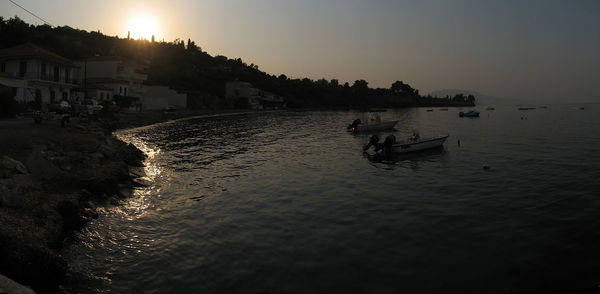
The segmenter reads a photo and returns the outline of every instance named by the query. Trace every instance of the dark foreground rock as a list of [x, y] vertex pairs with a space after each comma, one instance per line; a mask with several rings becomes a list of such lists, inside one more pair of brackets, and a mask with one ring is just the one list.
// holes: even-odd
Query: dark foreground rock
[[38, 293], [55, 293], [66, 273], [67, 265], [60, 253], [66, 238], [72, 234], [74, 230], [79, 230], [91, 219], [97, 217], [96, 206], [124, 197], [134, 186], [131, 170], [142, 165], [145, 155], [132, 145], [120, 141], [101, 126], [91, 123], [79, 127], [71, 126], [67, 130], [51, 124], [36, 125], [25, 125], [18, 128], [0, 128], [0, 274], [5, 276], [19, 283], [30, 287]]

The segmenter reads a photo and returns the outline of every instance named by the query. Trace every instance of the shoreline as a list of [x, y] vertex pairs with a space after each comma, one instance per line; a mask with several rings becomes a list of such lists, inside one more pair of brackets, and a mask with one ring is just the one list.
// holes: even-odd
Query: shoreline
[[252, 113], [252, 111], [235, 109], [222, 111], [204, 110], [187, 110], [168, 115], [160, 111], [152, 111], [95, 116], [89, 119], [74, 119], [63, 129], [58, 120], [47, 120], [35, 125], [32, 119], [16, 119], [0, 120], [0, 138], [7, 138], [0, 141], [0, 225], [0, 275], [38, 293], [56, 293], [67, 275], [71, 273], [67, 261], [61, 256], [61, 251], [73, 238], [74, 233], [81, 230], [90, 220], [99, 218], [97, 210], [112, 205], [120, 205], [120, 201], [130, 198], [135, 187], [140, 185], [138, 179], [146, 176], [140, 171], [147, 156], [132, 144], [121, 141], [115, 133], [121, 130], [148, 126], [159, 123], [208, 115], [220, 115], [244, 113]]
[[110, 205], [118, 205], [121, 200], [130, 197], [136, 184], [135, 179], [141, 176], [135, 170], [144, 165], [145, 154], [133, 145], [120, 141], [102, 120], [74, 120], [65, 128], [61, 128], [59, 121], [45, 121], [38, 125], [28, 119], [0, 121], [0, 137], [7, 139], [0, 141], [0, 225], [0, 274], [32, 289], [37, 293], [55, 293], [69, 271], [67, 261], [61, 256], [61, 250], [72, 238], [73, 233], [80, 230], [92, 219], [98, 218], [97, 208]]
[[[73, 240], [73, 233], [79, 231], [92, 219], [98, 218], [97, 209], [112, 205], [120, 205], [120, 201], [131, 197], [137, 179], [145, 176], [139, 172], [147, 155], [132, 144], [121, 141], [114, 133], [121, 130], [143, 127], [165, 122], [207, 116], [230, 115], [265, 112], [243, 109], [225, 110], [187, 110], [172, 114], [167, 114], [160, 111], [150, 111], [99, 116], [92, 119], [74, 119], [63, 129], [57, 120], [35, 124], [29, 119], [0, 120], [0, 138], [7, 138], [0, 143], [0, 231], [0, 274], [32, 289], [37, 293], [55, 293], [69, 272], [68, 262], [61, 255], [62, 248]], [[286, 109], [285, 111], [326, 111], [332, 109]], [[360, 111], [352, 109], [334, 109], [338, 111]]]

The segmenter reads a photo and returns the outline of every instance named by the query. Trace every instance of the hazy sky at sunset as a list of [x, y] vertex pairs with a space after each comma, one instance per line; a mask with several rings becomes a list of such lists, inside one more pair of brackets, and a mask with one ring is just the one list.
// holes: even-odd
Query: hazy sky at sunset
[[[501, 97], [524, 98], [552, 101], [600, 101], [600, 1], [506, 0], [501, 1], [463, 0], [448, 1], [342, 0], [248, 0], [194, 1], [190, 0], [152, 1], [104, 0], [100, 1], [60, 0], [14, 0], [55, 25], [64, 25], [87, 30], [99, 30], [108, 35], [126, 36], [130, 20], [142, 12], [156, 21], [157, 40], [192, 39], [211, 55], [223, 55], [259, 65], [261, 70], [277, 75], [284, 73], [290, 77], [337, 78], [342, 82], [365, 78], [371, 87], [389, 87], [394, 80], [405, 81], [424, 93], [441, 89], [456, 88], [476, 91]], [[16, 15], [31, 23], [42, 23], [6, 0], [0, 0], [0, 15], [6, 18]]]

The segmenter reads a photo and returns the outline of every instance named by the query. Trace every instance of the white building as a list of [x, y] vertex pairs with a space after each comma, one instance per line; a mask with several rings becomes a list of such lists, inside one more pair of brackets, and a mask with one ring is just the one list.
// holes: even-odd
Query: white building
[[[120, 57], [99, 56], [76, 61], [76, 64], [80, 67], [79, 76], [83, 82], [82, 89], [93, 88], [112, 89], [110, 100], [114, 95], [137, 97], [141, 98], [144, 93], [143, 82], [147, 79], [147, 75], [144, 71], [144, 66], [138, 63], [130, 61]], [[101, 100], [101, 97], [93, 97], [99, 100]], [[102, 95], [99, 91], [97, 94]]]
[[285, 101], [282, 97], [266, 91], [264, 91], [254, 87], [249, 82], [233, 81], [231, 82], [227, 82], [225, 86], [225, 98], [230, 107], [247, 107], [253, 109], [277, 109], [286, 107]]
[[178, 108], [187, 108], [187, 95], [178, 93], [175, 91], [165, 86], [144, 86], [144, 95], [141, 99], [141, 105], [143, 110], [159, 110], [164, 109], [168, 106], [174, 106]]
[[45, 108], [47, 104], [53, 103], [57, 103], [63, 100], [70, 100], [70, 93], [72, 88], [76, 86], [75, 80], [77, 67], [72, 61], [44, 49], [31, 43], [26, 43], [10, 48], [0, 49], [0, 72], [3, 76], [0, 80], [0, 84], [14, 89], [15, 100], [22, 102], [35, 102], [42, 107]]

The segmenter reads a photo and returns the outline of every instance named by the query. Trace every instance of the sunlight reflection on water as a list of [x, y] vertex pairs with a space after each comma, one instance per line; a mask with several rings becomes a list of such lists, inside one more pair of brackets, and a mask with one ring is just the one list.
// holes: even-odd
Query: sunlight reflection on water
[[[423, 109], [392, 110], [382, 114], [382, 119], [400, 119], [395, 134], [399, 139], [418, 129], [422, 135], [444, 133], [451, 134], [443, 149], [417, 155], [378, 158], [360, 152], [370, 135], [351, 135], [344, 132], [345, 125], [364, 114], [353, 112], [292, 112], [241, 114], [198, 118], [120, 132], [119, 137], [148, 153], [146, 171], [152, 185], [138, 189], [125, 205], [110, 209], [81, 232], [82, 246], [71, 249], [69, 258], [76, 269], [101, 279], [79, 286], [91, 292], [216, 293], [285, 292], [476, 293], [504, 293], [517, 289], [553, 289], [586, 285], [600, 274], [592, 261], [600, 259], [594, 244], [600, 242], [600, 224], [596, 216], [600, 203], [589, 191], [599, 191], [600, 164], [596, 150], [600, 141], [599, 115], [588, 105], [585, 113], [572, 114], [570, 109], [551, 109], [529, 113], [527, 122], [520, 120], [516, 108], [500, 108], [477, 119], [458, 118], [457, 111], [427, 112]], [[491, 165], [491, 170], [482, 170], [483, 163]]]

